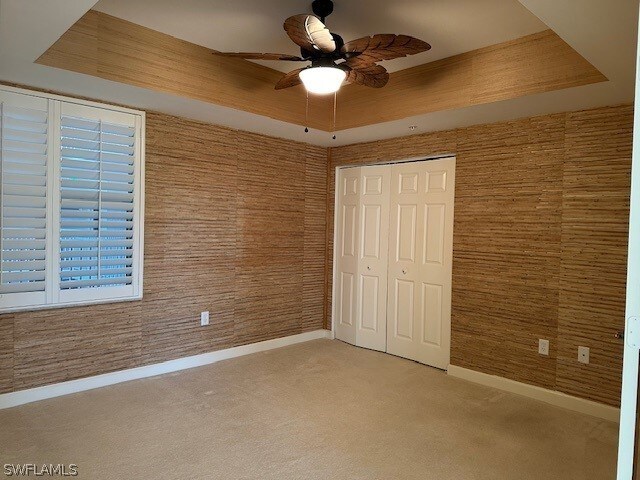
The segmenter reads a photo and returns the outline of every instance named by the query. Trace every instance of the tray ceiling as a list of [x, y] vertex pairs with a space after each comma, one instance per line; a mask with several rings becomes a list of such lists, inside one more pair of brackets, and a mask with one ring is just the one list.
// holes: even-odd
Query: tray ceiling
[[[287, 15], [308, 11], [311, 0], [279, 0], [271, 2], [234, 2], [232, 9], [219, 0], [184, 0], [176, 2], [165, 0], [105, 1], [87, 0], [0, 0], [0, 81], [24, 85], [177, 115], [239, 129], [327, 146], [340, 145], [552, 113], [625, 103], [633, 101], [638, 0], [619, 0], [612, 2], [597, 0], [496, 0], [424, 0], [385, 2], [378, 0], [336, 0], [336, 14], [329, 19], [329, 25], [348, 39], [373, 32], [396, 31], [423, 37], [434, 44], [434, 50], [414, 58], [421, 66], [405, 70], [401, 59], [384, 63], [398, 80], [397, 84], [416, 89], [414, 95], [428, 95], [429, 104], [443, 102], [439, 94], [419, 88], [419, 76], [436, 65], [440, 69], [458, 65], [450, 55], [489, 45], [485, 53], [500, 54], [494, 46], [502, 40], [520, 39], [531, 32], [536, 39], [548, 28], [606, 77], [608, 81], [531, 93], [512, 98], [465, 106], [450, 105], [444, 109], [417, 114], [397, 105], [404, 115], [396, 120], [377, 119], [380, 123], [350, 128], [340, 116], [348, 111], [345, 96], [355, 105], [363, 100], [353, 86], [346, 87], [338, 108], [338, 123], [342, 129], [335, 140], [325, 131], [314, 127], [306, 134], [296, 121], [278, 119], [242, 109], [156, 88], [152, 89], [106, 78], [105, 71], [91, 72], [85, 70], [95, 67], [93, 60], [87, 65], [81, 53], [97, 48], [97, 37], [83, 38], [69, 44], [73, 68], [55, 68], [35, 62], [44, 52], [53, 51], [52, 46], [94, 6], [100, 9], [122, 7], [135, 8], [139, 17], [129, 17], [132, 22], [158, 28], [144, 19], [154, 20], [164, 6], [195, 12], [191, 18], [176, 18], [176, 28], [196, 34], [220, 35], [226, 41], [233, 41], [229, 19], [247, 12], [250, 17], [260, 17], [284, 46], [293, 50], [280, 26]], [[262, 81], [261, 91], [271, 93], [279, 72], [247, 62], [230, 65], [230, 72], [238, 70], [252, 72], [253, 83]], [[446, 83], [463, 81], [454, 70], [439, 78]], [[305, 104], [292, 98], [288, 108], [295, 114]], [[209, 75], [229, 74], [229, 69], [205, 68]], [[219, 11], [225, 21], [212, 23], [213, 11]], [[461, 89], [448, 87], [441, 91], [450, 97]], [[205, 52], [201, 55], [207, 64], [218, 62]], [[364, 5], [368, 12], [349, 15], [343, 12], [356, 11]], [[517, 70], [524, 71], [529, 63], [516, 61]], [[255, 49], [252, 45], [236, 45], [232, 50]], [[542, 48], [540, 62], [547, 65], [543, 57], [550, 54]], [[259, 50], [275, 49], [277, 45], [265, 44]], [[237, 25], [233, 32], [243, 32], [248, 27]], [[247, 79], [235, 86], [247, 90]], [[157, 12], [142, 9], [144, 5], [157, 7]], [[438, 86], [429, 74], [430, 89]], [[498, 70], [497, 78], [506, 79], [503, 70]], [[226, 49], [226, 44], [210, 45], [217, 49]], [[185, 48], [207, 48], [188, 43]], [[456, 28], [454, 36], [442, 33]], [[464, 60], [475, 53], [471, 52], [461, 55]], [[412, 70], [420, 75], [410, 79]], [[220, 94], [217, 82], [213, 92]], [[165, 20], [171, 23], [170, 15], [164, 15]], [[522, 88], [522, 81], [512, 84]], [[200, 87], [198, 92], [211, 93]], [[191, 37], [190, 42], [203, 42]]]
[[[549, 28], [516, 0], [372, 0], [334, 0], [335, 6], [333, 14], [327, 18], [328, 28], [344, 37], [345, 41], [376, 33], [395, 33], [411, 35], [429, 42], [433, 47], [431, 51], [411, 57], [384, 62], [384, 66], [391, 72], [511, 40]], [[298, 54], [297, 48], [287, 37], [282, 27], [285, 18], [298, 13], [311, 13], [311, 1], [289, 0], [270, 1], [258, 0], [240, 0], [232, 2], [221, 0], [100, 0], [93, 9], [202, 46], [221, 51], [251, 51]], [[259, 63], [286, 72], [300, 67], [298, 63], [264, 61]]]

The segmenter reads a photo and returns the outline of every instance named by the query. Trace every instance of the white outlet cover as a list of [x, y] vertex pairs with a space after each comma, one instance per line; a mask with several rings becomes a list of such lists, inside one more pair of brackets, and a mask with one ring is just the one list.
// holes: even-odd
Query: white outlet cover
[[201, 312], [201, 316], [200, 320], [201, 326], [204, 326], [209, 325], [209, 311], [203, 311], [205, 312]]
[[589, 347], [579, 346], [578, 349], [578, 361], [581, 363], [585, 364], [589, 364], [590, 351]]
[[549, 340], [545, 339], [539, 339], [539, 354], [542, 355], [548, 356], [549, 354]]

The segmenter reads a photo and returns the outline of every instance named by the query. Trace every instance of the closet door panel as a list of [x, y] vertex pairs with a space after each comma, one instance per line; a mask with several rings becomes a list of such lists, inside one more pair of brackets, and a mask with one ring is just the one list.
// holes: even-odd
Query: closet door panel
[[423, 286], [420, 302], [420, 309], [419, 332], [420, 341], [414, 360], [444, 369], [448, 368], [450, 357], [452, 266], [454, 192], [455, 184], [455, 159], [450, 158], [424, 162], [425, 170], [423, 205], [424, 222], [420, 242], [423, 246], [423, 253], [420, 267]]
[[448, 367], [450, 355], [451, 303], [451, 270], [452, 256], [455, 159], [448, 158], [414, 163], [399, 164], [392, 166], [391, 219], [389, 273], [389, 303], [388, 310], [390, 326], [387, 337], [388, 352], [443, 369]]
[[358, 291], [358, 264], [360, 205], [360, 193], [361, 187], [360, 168], [347, 168], [338, 170], [336, 193], [337, 197], [336, 214], [336, 232], [334, 250], [336, 257], [336, 265], [334, 287], [334, 330], [337, 339], [356, 345], [356, 326]]
[[417, 314], [419, 310], [420, 288], [420, 272], [418, 258], [423, 246], [418, 241], [421, 237], [417, 234], [421, 229], [422, 218], [420, 214], [420, 196], [421, 164], [417, 163], [393, 164], [391, 170], [390, 221], [390, 250], [388, 272], [389, 295], [388, 300], [388, 310], [389, 322], [387, 334], [387, 352], [413, 360], [416, 356]]
[[[415, 281], [411, 279], [407, 280], [395, 278], [394, 281], [395, 286], [393, 298], [395, 306], [393, 318], [394, 320], [394, 335], [396, 339], [402, 341], [402, 339], [411, 342], [414, 336], [414, 299]], [[405, 343], [405, 345], [410, 346], [410, 343]]]
[[360, 241], [358, 275], [358, 297], [356, 345], [382, 351], [386, 351], [387, 275], [388, 251], [389, 193], [391, 166], [369, 166], [361, 168], [360, 223]]

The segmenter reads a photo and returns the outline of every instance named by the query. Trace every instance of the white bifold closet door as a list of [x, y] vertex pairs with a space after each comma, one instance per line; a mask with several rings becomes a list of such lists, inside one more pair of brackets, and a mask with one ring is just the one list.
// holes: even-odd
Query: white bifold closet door
[[356, 329], [355, 325], [356, 313], [356, 287], [359, 263], [357, 254], [358, 236], [357, 224], [359, 219], [360, 201], [360, 168], [346, 168], [339, 171], [336, 188], [336, 227], [334, 249], [337, 267], [334, 276], [334, 309], [335, 323], [334, 328], [336, 337], [351, 344], [356, 344]]
[[388, 310], [387, 352], [443, 369], [448, 368], [450, 356], [451, 290], [455, 159], [448, 158], [421, 162], [407, 163], [394, 165], [392, 169], [389, 263], [388, 283], [389, 287]]
[[336, 205], [336, 244], [334, 322], [336, 337], [349, 343], [386, 352], [440, 368], [447, 368], [450, 359], [451, 283], [455, 158], [341, 169], [338, 173]]
[[382, 351], [386, 350], [387, 272], [389, 209], [389, 202], [391, 167], [387, 165], [379, 166], [346, 168], [340, 171], [337, 195], [339, 200], [336, 252], [339, 256], [337, 277], [336, 300], [338, 307], [336, 330], [338, 338], [356, 345]]

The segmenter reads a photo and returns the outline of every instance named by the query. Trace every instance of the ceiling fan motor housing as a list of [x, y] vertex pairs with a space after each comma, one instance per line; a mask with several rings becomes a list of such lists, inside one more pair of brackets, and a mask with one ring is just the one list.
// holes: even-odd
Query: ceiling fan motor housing
[[327, 58], [335, 60], [345, 59], [355, 55], [351, 54], [344, 54], [341, 50], [344, 45], [344, 41], [341, 36], [333, 32], [330, 32], [335, 42], [336, 46], [335, 50], [332, 52], [323, 52], [319, 50], [308, 50], [302, 47], [300, 49], [302, 58], [311, 60], [319, 58]]
[[334, 5], [332, 0], [314, 0], [312, 3], [312, 7], [313, 13], [319, 17], [322, 21], [324, 23], [326, 17], [330, 15], [333, 11]]
[[306, 68], [324, 67], [336, 68], [336, 65], [333, 59], [325, 57], [320, 57], [322, 58], [316, 58], [312, 60], [312, 65]]

